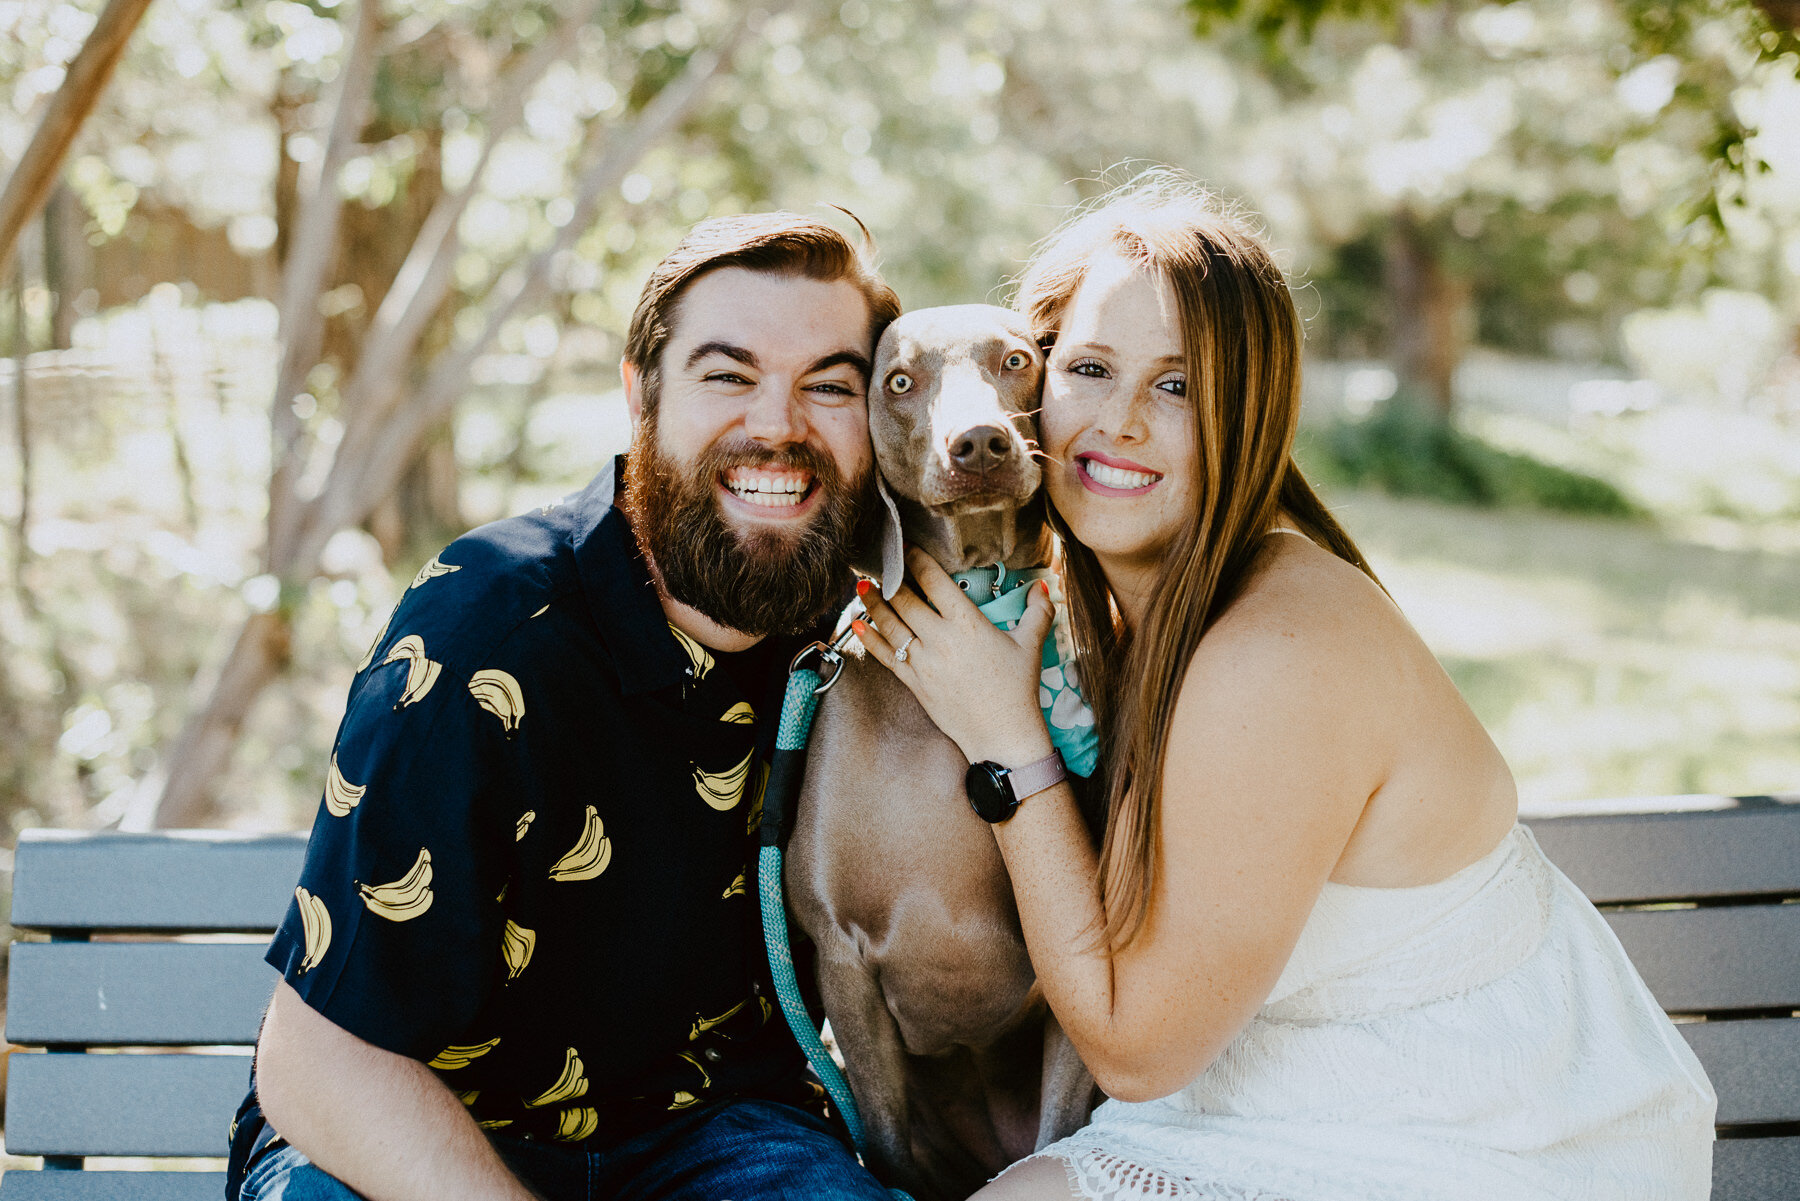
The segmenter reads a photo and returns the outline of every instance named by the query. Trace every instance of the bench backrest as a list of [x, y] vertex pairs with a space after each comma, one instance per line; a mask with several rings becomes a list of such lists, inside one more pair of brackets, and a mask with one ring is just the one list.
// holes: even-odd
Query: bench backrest
[[[248, 1079], [247, 1057], [273, 978], [257, 942], [172, 940], [178, 935], [269, 934], [284, 912], [304, 856], [304, 835], [244, 836], [179, 832], [143, 835], [27, 831], [16, 851], [13, 925], [48, 933], [54, 941], [13, 944], [6, 1034], [10, 1042], [50, 1052], [12, 1055], [7, 1096], [7, 1151], [46, 1157], [46, 1167], [76, 1167], [93, 1155], [217, 1156]], [[1720, 1097], [1714, 1201], [1791, 1201], [1800, 1195], [1800, 913], [1800, 804], [1769, 798], [1714, 799], [1713, 807], [1684, 812], [1629, 812], [1533, 819], [1528, 822], [1548, 855], [1599, 905], [1653, 992], [1705, 1065]], [[86, 1173], [79, 1194], [66, 1172], [57, 1197], [217, 1197], [220, 1185], [214, 1173]], [[0, 1180], [6, 1201], [36, 1195], [27, 1172]], [[171, 1047], [240, 1051], [236, 1054], [157, 1053]], [[97, 935], [131, 935], [132, 941], [90, 941]]]
[[[305, 835], [242, 836], [197, 831], [141, 835], [33, 830], [22, 834], [15, 856], [12, 925], [49, 934], [51, 941], [15, 942], [11, 948], [6, 1035], [11, 1044], [47, 1051], [10, 1055], [5, 1126], [9, 1153], [45, 1156], [47, 1168], [80, 1167], [85, 1156], [219, 1156], [249, 1077], [249, 1054], [275, 975], [261, 960], [266, 938], [280, 920], [300, 872]], [[217, 1173], [46, 1173], [12, 1172], [0, 1184], [8, 1201], [38, 1194], [62, 1197], [219, 1197], [223, 1188]]]
[[[1715, 1146], [1714, 1201], [1794, 1201], [1800, 1194], [1800, 1009], [1800, 802], [1800, 798], [1693, 798], [1691, 811], [1623, 812], [1536, 819], [1528, 822], [1546, 853], [1602, 910], [1635, 966], [1703, 1063], [1719, 1097], [1719, 1143]], [[1648, 798], [1646, 808], [1668, 801]]]

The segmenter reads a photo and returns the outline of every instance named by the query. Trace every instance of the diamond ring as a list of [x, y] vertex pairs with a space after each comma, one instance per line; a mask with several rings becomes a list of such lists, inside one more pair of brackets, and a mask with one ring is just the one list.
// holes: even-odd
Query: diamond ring
[[908, 660], [908, 651], [910, 646], [916, 639], [916, 635], [909, 634], [908, 638], [895, 652], [895, 662], [903, 663]]

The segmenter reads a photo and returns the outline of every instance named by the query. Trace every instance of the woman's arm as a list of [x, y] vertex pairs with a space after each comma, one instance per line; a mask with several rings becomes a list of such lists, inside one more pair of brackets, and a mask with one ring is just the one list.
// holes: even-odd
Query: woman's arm
[[[1206, 638], [1188, 669], [1174, 715], [1164, 772], [1155, 880], [1147, 920], [1134, 942], [1116, 954], [1093, 943], [1105, 920], [1093, 850], [1068, 787], [1060, 786], [1028, 799], [1012, 819], [993, 828], [1012, 879], [1029, 952], [1049, 1002], [1096, 1079], [1110, 1095], [1127, 1100], [1151, 1099], [1178, 1090], [1211, 1062], [1259, 1008], [1278, 978], [1306, 919], [1385, 770], [1382, 743], [1359, 713], [1380, 690], [1367, 687], [1381, 656], [1355, 603], [1326, 618], [1294, 610], [1294, 599], [1278, 591], [1272, 598], [1243, 598]], [[918, 639], [899, 665], [885, 636], [864, 641], [913, 690], [934, 720], [971, 757], [1017, 766], [1048, 753], [1050, 744], [1034, 699], [1037, 656], [1049, 618], [1048, 599], [1035, 595], [1025, 621], [1009, 636], [986, 625], [937, 566], [921, 556], [909, 563], [938, 613], [905, 590], [894, 599], [894, 613]], [[895, 620], [878, 601], [869, 605], [878, 626]]]

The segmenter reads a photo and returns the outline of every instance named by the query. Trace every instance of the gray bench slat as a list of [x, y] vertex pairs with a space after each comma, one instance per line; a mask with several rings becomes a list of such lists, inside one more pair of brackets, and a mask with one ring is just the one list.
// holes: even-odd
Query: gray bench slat
[[145, 1045], [252, 1044], [277, 974], [262, 961], [263, 943], [14, 943], [7, 983], [6, 1038], [20, 1044]]
[[1596, 904], [1783, 894], [1800, 896], [1800, 805], [1770, 805], [1713, 811], [1543, 818], [1528, 822], [1544, 851]]
[[1800, 905], [1743, 905], [1676, 910], [1606, 912], [1606, 918], [1658, 1002], [1669, 1012], [1706, 1012], [1751, 1009], [1800, 1008]]
[[13, 1170], [0, 1177], [0, 1201], [220, 1201], [224, 1193], [224, 1172], [183, 1172], [45, 1171]]
[[1716, 1122], [1721, 1125], [1800, 1121], [1800, 1018], [1684, 1023], [1677, 1026], [1700, 1060], [1720, 1099]]
[[1800, 1196], [1800, 1137], [1722, 1139], [1715, 1144], [1712, 1201], [1791, 1201]]
[[13, 1054], [10, 1059], [6, 1106], [7, 1152], [20, 1155], [111, 1155], [224, 1156], [229, 1125], [247, 1090], [250, 1056], [147, 1054]]
[[271, 931], [279, 923], [299, 877], [306, 837], [303, 833], [249, 836], [206, 831], [188, 831], [136, 834], [30, 830], [22, 833], [16, 851], [12, 925], [38, 929], [104, 931]]

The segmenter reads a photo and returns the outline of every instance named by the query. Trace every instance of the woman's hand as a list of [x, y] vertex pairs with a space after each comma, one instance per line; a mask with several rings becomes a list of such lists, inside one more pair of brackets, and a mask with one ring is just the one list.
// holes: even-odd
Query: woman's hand
[[903, 586], [889, 603], [866, 581], [857, 588], [869, 615], [852, 626], [869, 653], [907, 685], [940, 730], [957, 744], [970, 762], [988, 760], [1015, 768], [1050, 754], [1052, 747], [1037, 700], [1042, 645], [1052, 623], [1053, 607], [1043, 583], [1031, 588], [1025, 613], [1013, 630], [1004, 632], [989, 621], [934, 560], [916, 548], [908, 548], [906, 563], [926, 599]]

